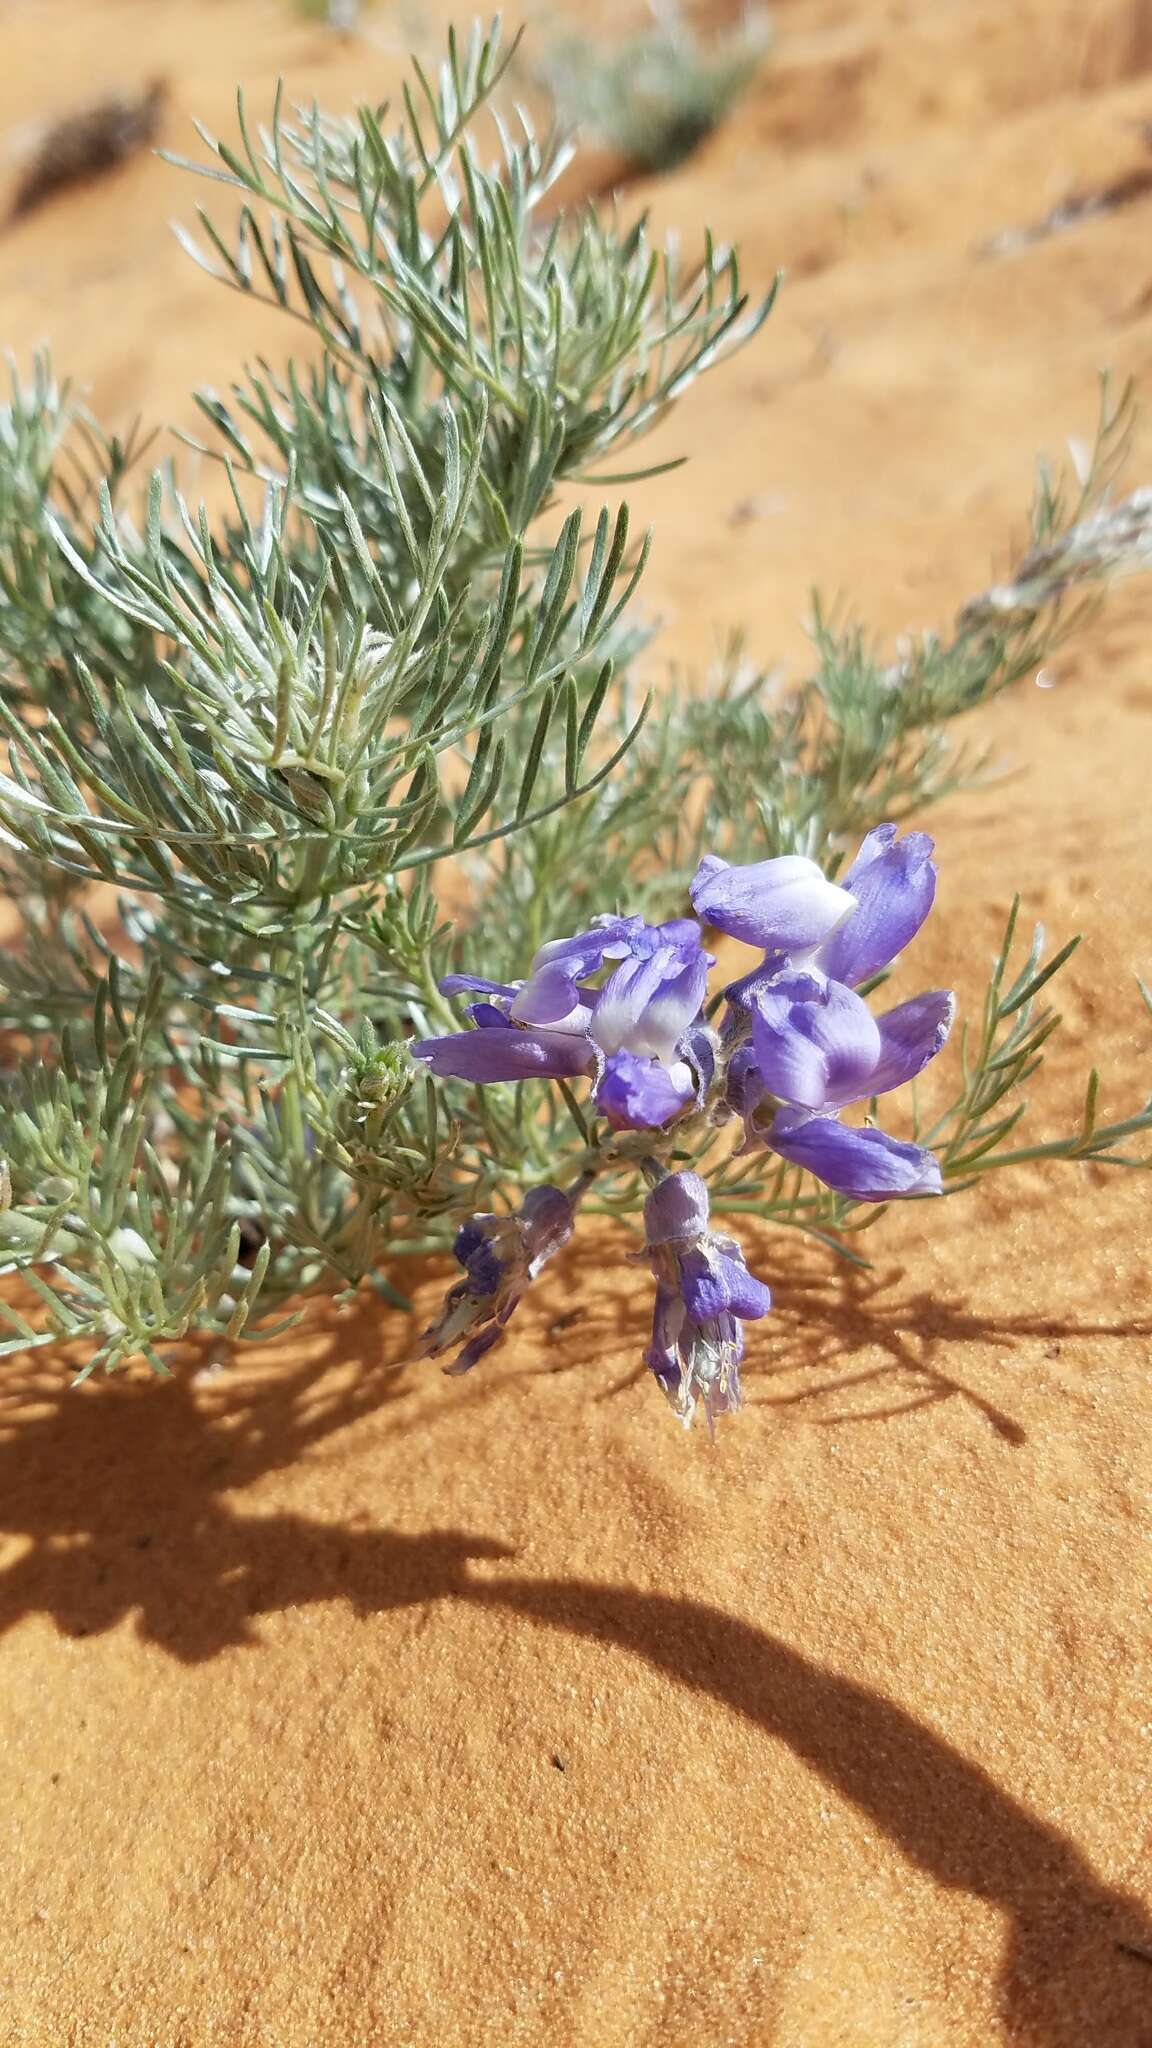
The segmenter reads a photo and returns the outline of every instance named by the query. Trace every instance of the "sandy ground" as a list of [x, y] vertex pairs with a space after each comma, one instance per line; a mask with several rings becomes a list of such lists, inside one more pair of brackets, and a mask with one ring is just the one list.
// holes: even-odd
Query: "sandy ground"
[[[683, 1437], [637, 1372], [646, 1288], [633, 1271], [608, 1281], [596, 1245], [559, 1265], [502, 1355], [464, 1382], [390, 1370], [409, 1333], [365, 1308], [208, 1385], [111, 1383], [64, 1396], [58, 1375], [4, 1364], [0, 1576], [4, 2043], [109, 2048], [310, 2048], [315, 2044], [896, 2048], [1136, 2048], [1152, 2042], [1148, 1655], [1149, 1303], [1146, 1184], [1067, 1167], [889, 1218], [862, 1280], [784, 1239], [761, 1248], [780, 1305], [753, 1342], [747, 1413], [712, 1446]], [[647, 601], [665, 616], [665, 656], [698, 664], [737, 623], [761, 657], [801, 660], [809, 584], [846, 599], [881, 632], [945, 623], [1019, 540], [1034, 454], [1090, 430], [1098, 366], [1152, 382], [1152, 198], [992, 261], [977, 252], [987, 237], [1151, 160], [1152, 6], [1015, 0], [780, 0], [778, 60], [722, 137], [650, 195], [660, 220], [735, 237], [753, 282], [786, 264], [790, 283], [759, 343], [695, 394], [653, 450], [694, 460], [639, 495], [659, 534]], [[1105, 1112], [1122, 1113], [1146, 1083], [1150, 1034], [1131, 977], [1148, 969], [1149, 590], [1129, 584], [1091, 635], [975, 723], [1014, 774], [937, 812], [942, 905], [908, 972], [976, 993], [1013, 889], [1057, 937], [1086, 928], [1034, 1128], [1055, 1131], [1093, 1058], [1105, 1066]], [[0, 337], [23, 356], [43, 337], [107, 417], [191, 418], [186, 392], [255, 348], [289, 344], [187, 266], [165, 229], [198, 195], [161, 164], [145, 160], [0, 236]], [[275, 73], [337, 105], [382, 90], [395, 52], [337, 43], [272, 0], [8, 0], [0, 6], [0, 137], [104, 84], [172, 79], [164, 140], [183, 147], [193, 111], [223, 129], [237, 79], [266, 106]]]

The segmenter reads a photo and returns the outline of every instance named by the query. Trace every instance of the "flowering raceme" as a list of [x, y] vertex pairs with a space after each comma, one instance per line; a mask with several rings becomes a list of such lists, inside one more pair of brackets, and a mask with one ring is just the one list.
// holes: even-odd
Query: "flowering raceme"
[[918, 931], [934, 901], [936, 877], [930, 838], [920, 833], [897, 840], [896, 828], [888, 824], [869, 833], [844, 883], [850, 906], [824, 938], [808, 948], [787, 947], [773, 926], [773, 862], [715, 875], [715, 863], [704, 861], [692, 886], [693, 900], [720, 929], [739, 937], [754, 928], [767, 953], [761, 967], [729, 990], [728, 1039], [750, 1036], [733, 1051], [728, 1067], [727, 1102], [745, 1117], [748, 1147], [761, 1144], [812, 1173], [837, 1192], [861, 1201], [885, 1201], [895, 1196], [941, 1192], [940, 1166], [932, 1154], [868, 1126], [853, 1128], [839, 1123], [839, 1110], [893, 1090], [916, 1076], [944, 1045], [954, 1016], [954, 997], [947, 991], [928, 992], [875, 1018], [855, 988], [885, 968]]
[[[648, 1134], [647, 1248], [658, 1283], [654, 1330], [646, 1361], [685, 1421], [701, 1400], [709, 1419], [738, 1405], [742, 1322], [767, 1313], [769, 1291], [747, 1273], [738, 1244], [709, 1232], [707, 1186], [696, 1173], [668, 1172], [660, 1156], [673, 1126], [677, 1142], [737, 1115], [744, 1120], [744, 1152], [765, 1149], [808, 1171], [837, 1193], [862, 1203], [941, 1192], [940, 1164], [931, 1152], [872, 1127], [841, 1122], [843, 1110], [892, 1091], [918, 1075], [946, 1041], [955, 1008], [949, 991], [928, 992], [874, 1017], [859, 989], [880, 974], [919, 930], [934, 901], [936, 874], [930, 838], [884, 825], [868, 833], [842, 884], [830, 881], [812, 860], [792, 855], [740, 866], [706, 855], [689, 888], [694, 909], [714, 930], [762, 949], [758, 966], [721, 990], [722, 1016], [714, 1027], [705, 1014], [709, 967], [700, 924], [687, 918], [652, 927], [637, 917], [602, 915], [585, 932], [541, 946], [524, 981], [505, 983], [457, 974], [441, 983], [445, 994], [470, 993], [472, 1028], [414, 1042], [410, 1052], [436, 1075], [484, 1084], [532, 1079], [589, 1077], [593, 1104], [612, 1131]], [[460, 1370], [494, 1342], [509, 1314], [485, 1305], [497, 1298], [490, 1226], [512, 1229], [512, 1219], [476, 1218], [456, 1243], [470, 1276], [454, 1290], [431, 1349], [444, 1349], [483, 1315], [486, 1326], [467, 1345]], [[470, 1232], [480, 1231], [486, 1273], [474, 1282], [469, 1262]], [[591, 1162], [582, 1178], [581, 1194], [601, 1168]], [[610, 1137], [596, 1158], [612, 1160]]]

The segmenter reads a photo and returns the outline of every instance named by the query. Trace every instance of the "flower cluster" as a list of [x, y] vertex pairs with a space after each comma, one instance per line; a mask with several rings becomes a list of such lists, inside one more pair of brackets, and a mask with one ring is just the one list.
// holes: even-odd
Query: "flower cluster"
[[[809, 1171], [833, 1190], [855, 1200], [883, 1202], [897, 1196], [941, 1192], [940, 1168], [933, 1154], [868, 1126], [842, 1125], [840, 1111], [894, 1090], [918, 1075], [945, 1043], [955, 1013], [950, 991], [928, 992], [875, 1017], [856, 990], [887, 967], [918, 931], [933, 904], [936, 882], [931, 839], [915, 832], [898, 841], [895, 827], [886, 824], [869, 833], [844, 881], [845, 908], [825, 907], [836, 918], [808, 944], [785, 942], [773, 906], [776, 861], [739, 869], [705, 859], [692, 886], [693, 906], [720, 930], [765, 946], [762, 964], [727, 991], [728, 1012], [723, 1031], [731, 1049], [726, 1067], [725, 1100], [745, 1120], [747, 1146], [762, 1145]], [[813, 934], [819, 922], [815, 912], [804, 929]]]
[[[650, 1134], [647, 1246], [657, 1283], [656, 1322], [647, 1362], [686, 1421], [700, 1399], [709, 1418], [737, 1405], [742, 1321], [766, 1313], [769, 1291], [748, 1275], [735, 1241], [709, 1234], [707, 1189], [696, 1174], [666, 1174], [660, 1156], [665, 1133], [696, 1118], [712, 1126], [736, 1115], [744, 1122], [743, 1151], [764, 1149], [808, 1171], [838, 1194], [863, 1203], [941, 1192], [940, 1166], [932, 1153], [871, 1126], [842, 1122], [843, 1111], [896, 1089], [917, 1075], [945, 1044], [955, 1007], [949, 991], [928, 992], [875, 1016], [861, 994], [915, 936], [931, 908], [937, 883], [930, 838], [883, 825], [869, 833], [842, 883], [832, 882], [809, 858], [788, 856], [738, 866], [707, 855], [689, 888], [696, 917], [653, 926], [636, 917], [603, 915], [581, 934], [544, 944], [519, 983], [453, 975], [444, 992], [470, 994], [471, 1028], [417, 1041], [409, 1049], [437, 1075], [481, 1083], [588, 1076], [593, 1104], [611, 1130]], [[505, 1299], [492, 1270], [473, 1283], [465, 1238], [498, 1219], [478, 1218], [462, 1232], [456, 1251], [471, 1276], [454, 1291], [434, 1349], [444, 1349], [471, 1310], [490, 1319], [462, 1354], [461, 1370], [492, 1343], [510, 1312], [480, 1306]], [[760, 950], [760, 962], [721, 990], [716, 1024], [705, 1015], [711, 955], [704, 948], [702, 924]], [[513, 1234], [506, 1283], [517, 1300], [525, 1259]], [[486, 1262], [497, 1258], [491, 1228], [482, 1238]]]
[[[446, 994], [473, 993], [485, 998], [469, 1007], [475, 1029], [417, 1042], [410, 1049], [438, 1075], [483, 1082], [594, 1075], [594, 1102], [614, 1128], [663, 1128], [701, 1097], [714, 1061], [700, 1015], [712, 959], [703, 949], [699, 927], [688, 918], [653, 927], [637, 917], [603, 916], [586, 932], [542, 946], [526, 981], [508, 984], [465, 975], [449, 976], [441, 986]], [[589, 978], [610, 969], [600, 987]]]

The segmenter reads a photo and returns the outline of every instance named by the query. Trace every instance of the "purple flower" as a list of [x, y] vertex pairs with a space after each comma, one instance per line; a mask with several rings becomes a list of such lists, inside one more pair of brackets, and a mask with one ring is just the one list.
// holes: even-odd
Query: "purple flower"
[[946, 1042], [956, 1006], [952, 993], [938, 990], [918, 996], [875, 1018], [861, 997], [843, 984], [810, 971], [784, 972], [758, 989], [751, 1002], [751, 1033], [756, 1072], [764, 1090], [783, 1102], [814, 1112], [833, 1111], [897, 1088], [918, 1075]]
[[[474, 1029], [414, 1042], [409, 1050], [438, 1074], [484, 1083], [542, 1077], [595, 1076], [595, 1103], [616, 1128], [658, 1128], [680, 1115], [700, 1093], [701, 1065], [692, 1053], [693, 1027], [698, 1025], [711, 960], [701, 946], [699, 927], [690, 919], [651, 927], [638, 918], [604, 917], [587, 931], [540, 948], [526, 982], [506, 985], [475, 977], [451, 976], [442, 984], [446, 993], [473, 992], [488, 998], [471, 1006]], [[610, 969], [601, 985], [588, 979]]]
[[[768, 961], [730, 989], [725, 1039], [733, 1050], [725, 1083], [728, 1107], [744, 1117], [748, 1136], [815, 1174], [836, 1192], [864, 1202], [941, 1191], [940, 1165], [930, 1153], [873, 1129], [843, 1126], [836, 1113], [852, 1104], [889, 1092], [915, 1077], [941, 1049], [951, 1028], [955, 1000], [946, 990], [926, 993], [875, 1017], [854, 987], [877, 972], [915, 935], [932, 905], [936, 879], [931, 840], [919, 833], [897, 840], [895, 826], [881, 826], [868, 835], [846, 879], [856, 906], [845, 920], [800, 959]], [[770, 1123], [757, 1118], [766, 1100], [776, 1109]]]
[[770, 1289], [748, 1272], [737, 1240], [709, 1231], [709, 1200], [705, 1182], [693, 1172], [678, 1172], [665, 1177], [648, 1193], [644, 1210], [648, 1259], [657, 1282], [651, 1342], [644, 1358], [685, 1426], [691, 1423], [698, 1402], [702, 1402], [710, 1429], [717, 1415], [740, 1408], [739, 1366], [744, 1346], [742, 1321], [760, 1319], [771, 1307]]
[[[470, 993], [471, 1028], [417, 1041], [409, 1049], [435, 1073], [480, 1083], [589, 1076], [595, 1106], [617, 1130], [661, 1130], [711, 1099], [719, 1061], [725, 1105], [744, 1118], [748, 1144], [765, 1144], [855, 1200], [883, 1201], [895, 1194], [940, 1192], [940, 1169], [928, 1153], [873, 1130], [842, 1126], [839, 1112], [912, 1080], [940, 1050], [952, 1025], [953, 999], [946, 991], [929, 992], [875, 1017], [858, 992], [914, 938], [932, 906], [937, 880], [931, 839], [886, 824], [867, 834], [842, 886], [830, 881], [813, 861], [796, 854], [738, 866], [710, 854], [701, 860], [690, 891], [695, 910], [722, 931], [764, 950], [758, 966], [726, 989], [727, 1008], [718, 1032], [703, 1015], [709, 965], [698, 923], [686, 918], [653, 927], [637, 917], [600, 916], [588, 929], [540, 947], [525, 981], [501, 982], [460, 974], [442, 983], [445, 993]], [[681, 1313], [670, 1299], [660, 1314]]]
[[[748, 1137], [812, 1172], [834, 1191], [857, 1200], [885, 1202], [895, 1196], [941, 1192], [940, 1165], [931, 1153], [870, 1128], [841, 1125], [836, 1112], [854, 1103], [891, 1091], [916, 1076], [943, 1047], [954, 1016], [954, 997], [944, 990], [923, 994], [875, 1018], [856, 992], [809, 969], [783, 972], [759, 985], [750, 999], [751, 1043], [737, 1049], [730, 1063], [727, 1086], [728, 1105], [744, 1117]], [[757, 1114], [766, 1099], [775, 1104], [775, 1115], [765, 1129]]]
[[589, 1053], [586, 1039], [580, 1035], [519, 1028], [506, 1022], [506, 1013], [487, 1005], [473, 1009], [476, 1029], [413, 1042], [409, 1048], [414, 1058], [425, 1061], [435, 1075], [470, 1080], [481, 1084], [535, 1078], [573, 1077], [589, 1071]]
[[569, 1241], [576, 1220], [573, 1200], [559, 1188], [545, 1184], [530, 1191], [517, 1214], [476, 1213], [459, 1229], [453, 1253], [464, 1269], [464, 1278], [448, 1291], [440, 1316], [424, 1336], [419, 1356], [438, 1356], [462, 1344], [457, 1357], [444, 1370], [453, 1376], [467, 1372], [499, 1341], [525, 1290], [549, 1258]]
[[730, 866], [714, 855], [702, 860], [690, 890], [697, 912], [725, 933], [762, 948], [771, 958], [728, 989], [729, 1002], [741, 1007], [766, 971], [776, 973], [787, 958], [795, 966], [810, 966], [852, 988], [884, 969], [918, 932], [932, 906], [937, 882], [932, 839], [924, 833], [910, 833], [898, 840], [896, 825], [885, 824], [868, 833], [841, 886], [828, 881], [814, 862], [794, 855], [743, 866]]

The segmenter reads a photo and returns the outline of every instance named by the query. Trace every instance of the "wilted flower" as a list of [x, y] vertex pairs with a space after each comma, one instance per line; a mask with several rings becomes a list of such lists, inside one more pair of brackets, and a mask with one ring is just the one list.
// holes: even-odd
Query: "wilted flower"
[[705, 1182], [693, 1172], [679, 1172], [667, 1176], [649, 1191], [644, 1207], [647, 1253], [657, 1284], [651, 1341], [645, 1359], [683, 1423], [690, 1425], [698, 1402], [702, 1402], [710, 1428], [718, 1414], [735, 1411], [741, 1404], [739, 1366], [744, 1347], [742, 1321], [760, 1319], [771, 1308], [771, 1291], [747, 1271], [738, 1241], [709, 1231], [709, 1198]]
[[[462, 974], [445, 978], [444, 993], [472, 992], [487, 998], [470, 1006], [474, 1029], [416, 1041], [409, 1050], [438, 1074], [482, 1083], [592, 1074], [595, 1104], [616, 1128], [658, 1128], [670, 1122], [698, 1097], [701, 1067], [692, 1047], [712, 958], [702, 949], [699, 926], [687, 919], [652, 927], [639, 918], [604, 916], [587, 931], [543, 946], [534, 958], [529, 978], [521, 983], [500, 983]], [[612, 968], [601, 985], [588, 980], [608, 966]]]
[[448, 1292], [439, 1318], [425, 1334], [419, 1356], [438, 1356], [461, 1345], [458, 1355], [445, 1369], [450, 1375], [464, 1374], [499, 1341], [524, 1292], [549, 1258], [570, 1240], [576, 1209], [570, 1196], [555, 1186], [543, 1185], [528, 1192], [520, 1210], [513, 1214], [476, 1213], [461, 1227], [452, 1249], [466, 1276]]

